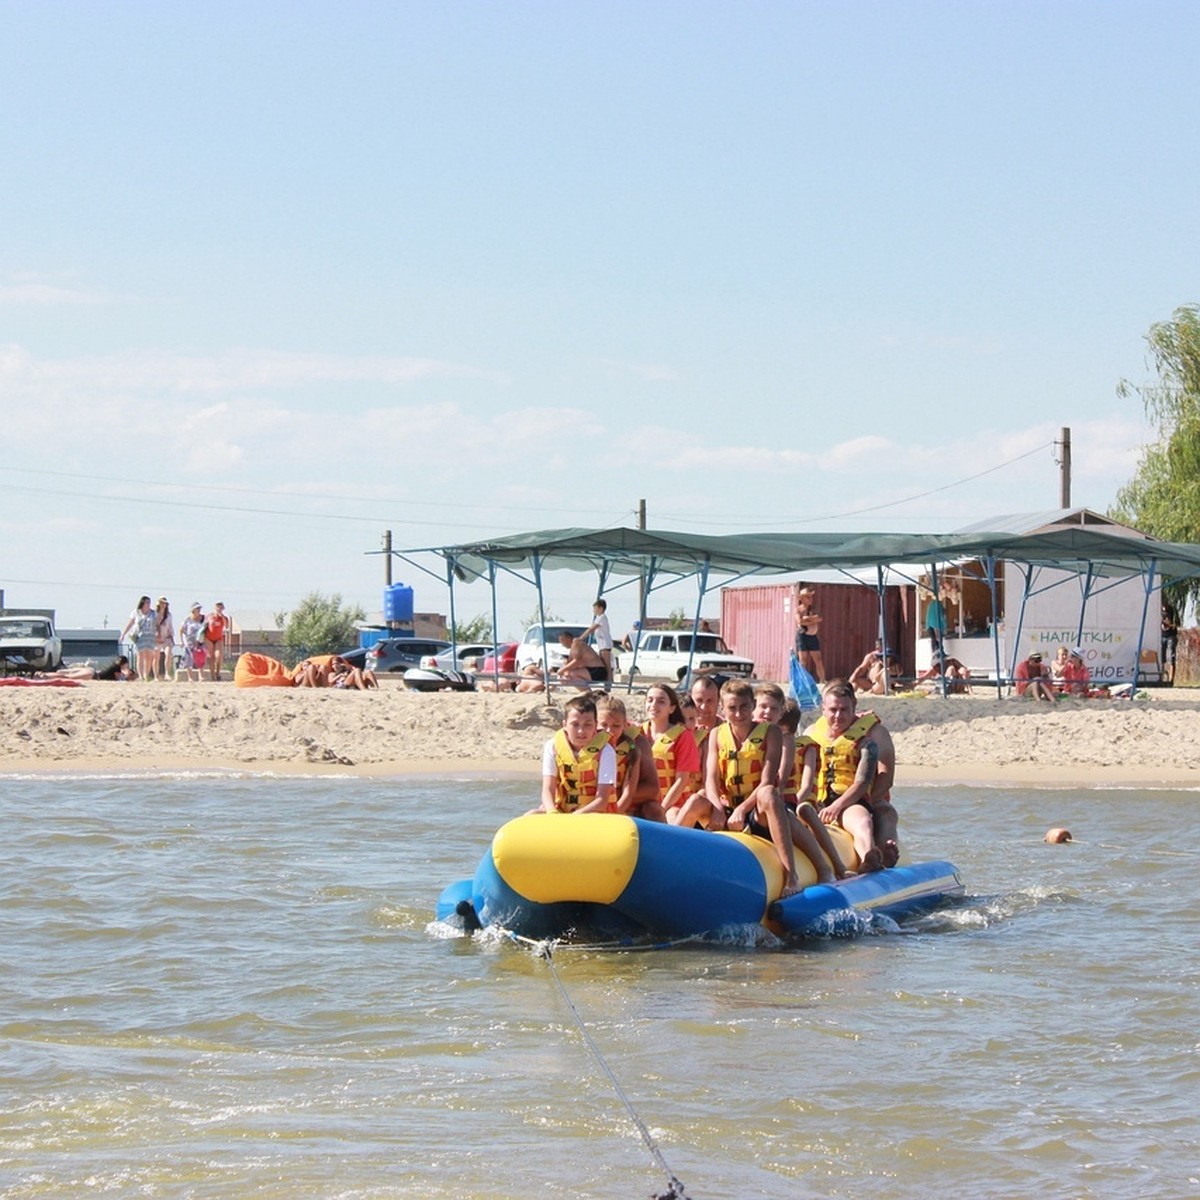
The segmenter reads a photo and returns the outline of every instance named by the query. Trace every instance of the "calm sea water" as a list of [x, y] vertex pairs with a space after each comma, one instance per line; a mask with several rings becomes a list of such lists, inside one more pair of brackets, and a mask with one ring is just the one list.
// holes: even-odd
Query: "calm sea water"
[[[1194, 1197], [1200, 1190], [1196, 1108], [1200, 1100], [1200, 879], [1192, 793], [908, 788], [899, 795], [909, 853], [957, 862], [970, 892], [964, 903], [902, 929], [787, 947], [749, 942], [633, 952], [558, 949], [551, 966], [524, 947], [496, 938], [450, 937], [430, 923], [437, 892], [472, 871], [496, 825], [533, 802], [532, 784], [470, 781], [0, 776], [0, 1192], [6, 1197], [647, 1197], [664, 1192], [672, 1172], [694, 1200], [771, 1196]], [[1056, 823], [1071, 827], [1078, 844], [1049, 848], [1040, 836]]]

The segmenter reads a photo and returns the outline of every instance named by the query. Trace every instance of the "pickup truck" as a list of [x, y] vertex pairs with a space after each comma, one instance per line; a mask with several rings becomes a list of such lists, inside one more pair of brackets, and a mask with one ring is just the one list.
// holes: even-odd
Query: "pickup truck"
[[40, 615], [9, 614], [0, 616], [0, 669], [6, 673], [11, 670], [24, 671], [53, 671], [62, 664], [62, 643], [55, 631], [53, 622], [50, 618]]

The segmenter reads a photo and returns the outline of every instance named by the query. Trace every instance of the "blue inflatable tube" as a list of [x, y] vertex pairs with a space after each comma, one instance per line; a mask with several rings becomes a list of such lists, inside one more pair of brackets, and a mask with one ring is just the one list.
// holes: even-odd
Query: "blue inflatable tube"
[[707, 935], [729, 927], [762, 924], [780, 935], [838, 931], [840, 913], [882, 913], [894, 918], [929, 908], [963, 892], [962, 881], [951, 863], [922, 863], [858, 876], [834, 885], [818, 885], [808, 862], [798, 855], [797, 872], [807, 868], [810, 887], [781, 901], [782, 872], [770, 842], [745, 834], [710, 832], [654, 823], [618, 814], [541, 814], [519, 817], [499, 829], [473, 878], [450, 885], [438, 900], [437, 917], [469, 927], [496, 926], [530, 938], [581, 938], [618, 941], [644, 937], [676, 939]]

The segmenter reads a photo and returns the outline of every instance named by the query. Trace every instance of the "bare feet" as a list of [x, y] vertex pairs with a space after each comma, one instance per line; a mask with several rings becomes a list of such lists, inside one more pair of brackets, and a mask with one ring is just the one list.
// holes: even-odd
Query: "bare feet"
[[798, 893], [803, 890], [796, 877], [793, 875], [785, 879], [780, 895], [780, 900]]
[[889, 839], [882, 844], [881, 850], [883, 865], [888, 868], [897, 866], [899, 858], [899, 852], [897, 844], [894, 840]]
[[864, 856], [860, 865], [862, 873], [868, 873], [878, 871], [884, 868], [884, 863], [882, 853], [879, 848], [873, 846]]

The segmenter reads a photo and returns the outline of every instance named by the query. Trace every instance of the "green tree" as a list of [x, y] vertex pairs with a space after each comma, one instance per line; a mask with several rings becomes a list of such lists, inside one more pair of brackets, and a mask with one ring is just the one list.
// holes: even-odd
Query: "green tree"
[[[1146, 337], [1157, 381], [1139, 386], [1123, 380], [1117, 391], [1124, 397], [1137, 395], [1157, 428], [1158, 439], [1144, 449], [1135, 475], [1119, 492], [1109, 514], [1163, 540], [1200, 543], [1200, 306], [1192, 305], [1176, 309], [1170, 320], [1154, 324]], [[1166, 596], [1178, 612], [1188, 598], [1200, 600], [1200, 579], [1168, 588]]]
[[[530, 626], [541, 622], [542, 618], [536, 606], [535, 606], [532, 612], [525, 620], [522, 626], [522, 631]], [[557, 614], [547, 606], [545, 617], [545, 623], [564, 623], [564, 618]]]
[[355, 623], [364, 620], [364, 611], [357, 606], [343, 608], [341, 594], [326, 597], [318, 592], [312, 592], [303, 598], [297, 607], [288, 614], [284, 631], [283, 643], [301, 657], [311, 654], [337, 653], [358, 642]]
[[486, 614], [480, 613], [466, 623], [457, 623], [454, 627], [453, 633], [455, 642], [459, 644], [468, 643], [487, 643], [493, 641], [493, 633], [491, 620]]
[[694, 619], [688, 615], [682, 607], [678, 607], [671, 610], [666, 620], [666, 628], [674, 630], [678, 629], [691, 628]]

